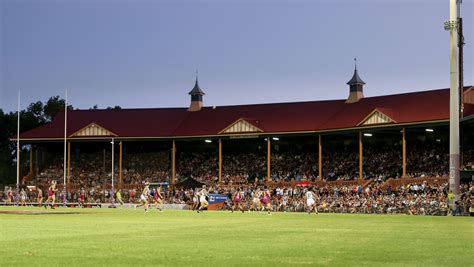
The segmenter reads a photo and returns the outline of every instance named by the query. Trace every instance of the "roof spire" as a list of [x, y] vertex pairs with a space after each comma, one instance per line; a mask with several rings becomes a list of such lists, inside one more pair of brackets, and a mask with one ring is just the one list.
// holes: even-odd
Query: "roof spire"
[[199, 86], [198, 81], [198, 69], [196, 69], [196, 73], [195, 84], [193, 88], [189, 93], [191, 95], [203, 95], [205, 94], [201, 89]]
[[357, 59], [358, 58], [354, 57], [354, 61], [355, 67], [353, 76], [349, 82], [347, 82], [348, 85], [357, 84], [365, 84], [365, 82], [359, 77], [357, 67]]
[[193, 88], [188, 94], [191, 95], [191, 103], [189, 109], [188, 107], [188, 111], [194, 112], [195, 111], [200, 111], [203, 106], [203, 95], [205, 95], [205, 94], [201, 89], [199, 86], [198, 81], [198, 69], [196, 69], [196, 71], [195, 84]]
[[364, 97], [363, 92], [363, 87], [365, 83], [359, 76], [358, 74], [357, 65], [357, 57], [354, 57], [354, 73], [352, 77], [347, 83], [349, 86], [350, 91], [348, 99], [347, 98], [346, 103], [353, 103], [357, 102], [363, 98]]

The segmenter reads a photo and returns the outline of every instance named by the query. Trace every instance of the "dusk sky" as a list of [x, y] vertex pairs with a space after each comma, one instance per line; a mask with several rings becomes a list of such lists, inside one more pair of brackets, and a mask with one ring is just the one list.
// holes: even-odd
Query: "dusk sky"
[[[80, 1], [0, 0], [0, 107], [5, 111], [16, 110], [17, 92], [21, 90], [22, 109], [34, 101], [44, 101], [54, 95], [63, 96], [67, 87], [71, 104], [77, 108], [89, 108], [96, 104], [101, 108], [118, 105], [124, 108], [167, 107], [188, 107], [190, 99], [188, 93], [194, 85], [195, 70], [199, 68], [199, 83], [205, 93], [204, 102], [206, 106], [333, 99], [345, 99], [349, 92], [346, 82], [352, 77], [354, 65], [353, 57], [357, 57], [359, 74], [366, 83], [364, 90], [365, 97], [449, 87], [449, 33], [443, 29], [443, 22], [449, 18], [449, 0], [358, 0], [216, 1], [193, 0], [185, 1], [131, 1], [84, 0]], [[464, 0], [462, 6], [465, 40], [465, 85], [474, 85], [474, 41], [473, 0]]]

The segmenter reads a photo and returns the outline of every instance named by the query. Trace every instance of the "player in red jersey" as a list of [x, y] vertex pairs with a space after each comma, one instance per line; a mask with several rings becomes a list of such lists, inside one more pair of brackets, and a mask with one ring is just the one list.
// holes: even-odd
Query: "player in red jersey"
[[45, 209], [47, 209], [47, 203], [49, 202], [52, 204], [50, 204], [52, 209], [56, 209], [54, 208], [55, 198], [55, 193], [57, 190], [56, 186], [56, 182], [54, 179], [51, 183], [50, 187], [48, 189], [48, 197], [44, 204]]
[[[160, 209], [158, 210], [163, 211], [164, 204], [163, 203], [163, 198], [161, 194], [161, 186], [159, 186], [159, 187], [155, 189], [154, 197], [154, 201], [157, 209]], [[159, 206], [157, 205], [161, 205], [161, 209]]]
[[134, 189], [130, 190], [129, 189], [130, 201], [132, 203], [134, 203], [135, 202], [136, 190]]
[[234, 193], [232, 201], [233, 201], [233, 205], [231, 211], [234, 212], [234, 210], [235, 210], [237, 206], [241, 212], [244, 213], [244, 209], [241, 203], [242, 199], [241, 187], [240, 189], [239, 187], [235, 193]]
[[7, 192], [7, 199], [6, 203], [9, 204], [11, 204], [13, 201], [13, 192], [11, 188], [12, 187], [10, 187]]
[[84, 188], [81, 188], [79, 191], [78, 203], [79, 207], [83, 208], [84, 206], [85, 200], [85, 196], [86, 192], [85, 192]]
[[261, 201], [261, 203], [264, 209], [266, 209], [268, 213], [268, 215], [271, 215], [271, 200], [270, 202], [271, 196], [270, 192], [267, 187], [266, 185], [264, 188], [263, 195]]

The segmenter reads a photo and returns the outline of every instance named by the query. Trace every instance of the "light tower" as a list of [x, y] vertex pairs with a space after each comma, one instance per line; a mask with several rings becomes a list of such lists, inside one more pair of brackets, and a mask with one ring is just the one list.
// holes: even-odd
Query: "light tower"
[[[450, 192], [454, 193], [454, 201], [459, 201], [460, 167], [460, 141], [459, 124], [460, 110], [459, 75], [458, 48], [459, 13], [461, 0], [450, 0], [450, 16], [449, 21], [446, 21], [444, 26], [446, 30], [450, 32], [450, 140], [449, 163], [449, 188]], [[456, 208], [455, 204], [452, 208]]]

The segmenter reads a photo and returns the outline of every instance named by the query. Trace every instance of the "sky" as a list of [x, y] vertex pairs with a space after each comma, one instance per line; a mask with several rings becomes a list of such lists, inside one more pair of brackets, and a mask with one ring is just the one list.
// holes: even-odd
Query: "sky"
[[[188, 107], [190, 100], [188, 93], [193, 87], [197, 68], [199, 71], [199, 83], [205, 94], [204, 105], [213, 106], [281, 102], [308, 101], [347, 98], [349, 91], [346, 83], [352, 76], [356, 57], [360, 77], [366, 82], [364, 93], [366, 97], [449, 87], [449, 33], [444, 30], [443, 23], [449, 18], [449, 0], [254, 0], [177, 0], [171, 1], [117, 0], [0, 0], [0, 108], [6, 111], [17, 110], [17, 90], [21, 90], [21, 107], [25, 108], [30, 102], [45, 101], [51, 96], [58, 95], [63, 97], [67, 88], [69, 102], [76, 108], [87, 109], [97, 104], [101, 108], [118, 105], [123, 108]], [[474, 35], [473, 22], [474, 5], [472, 0], [464, 0], [461, 13], [464, 20], [465, 50], [465, 85], [474, 85]]]

